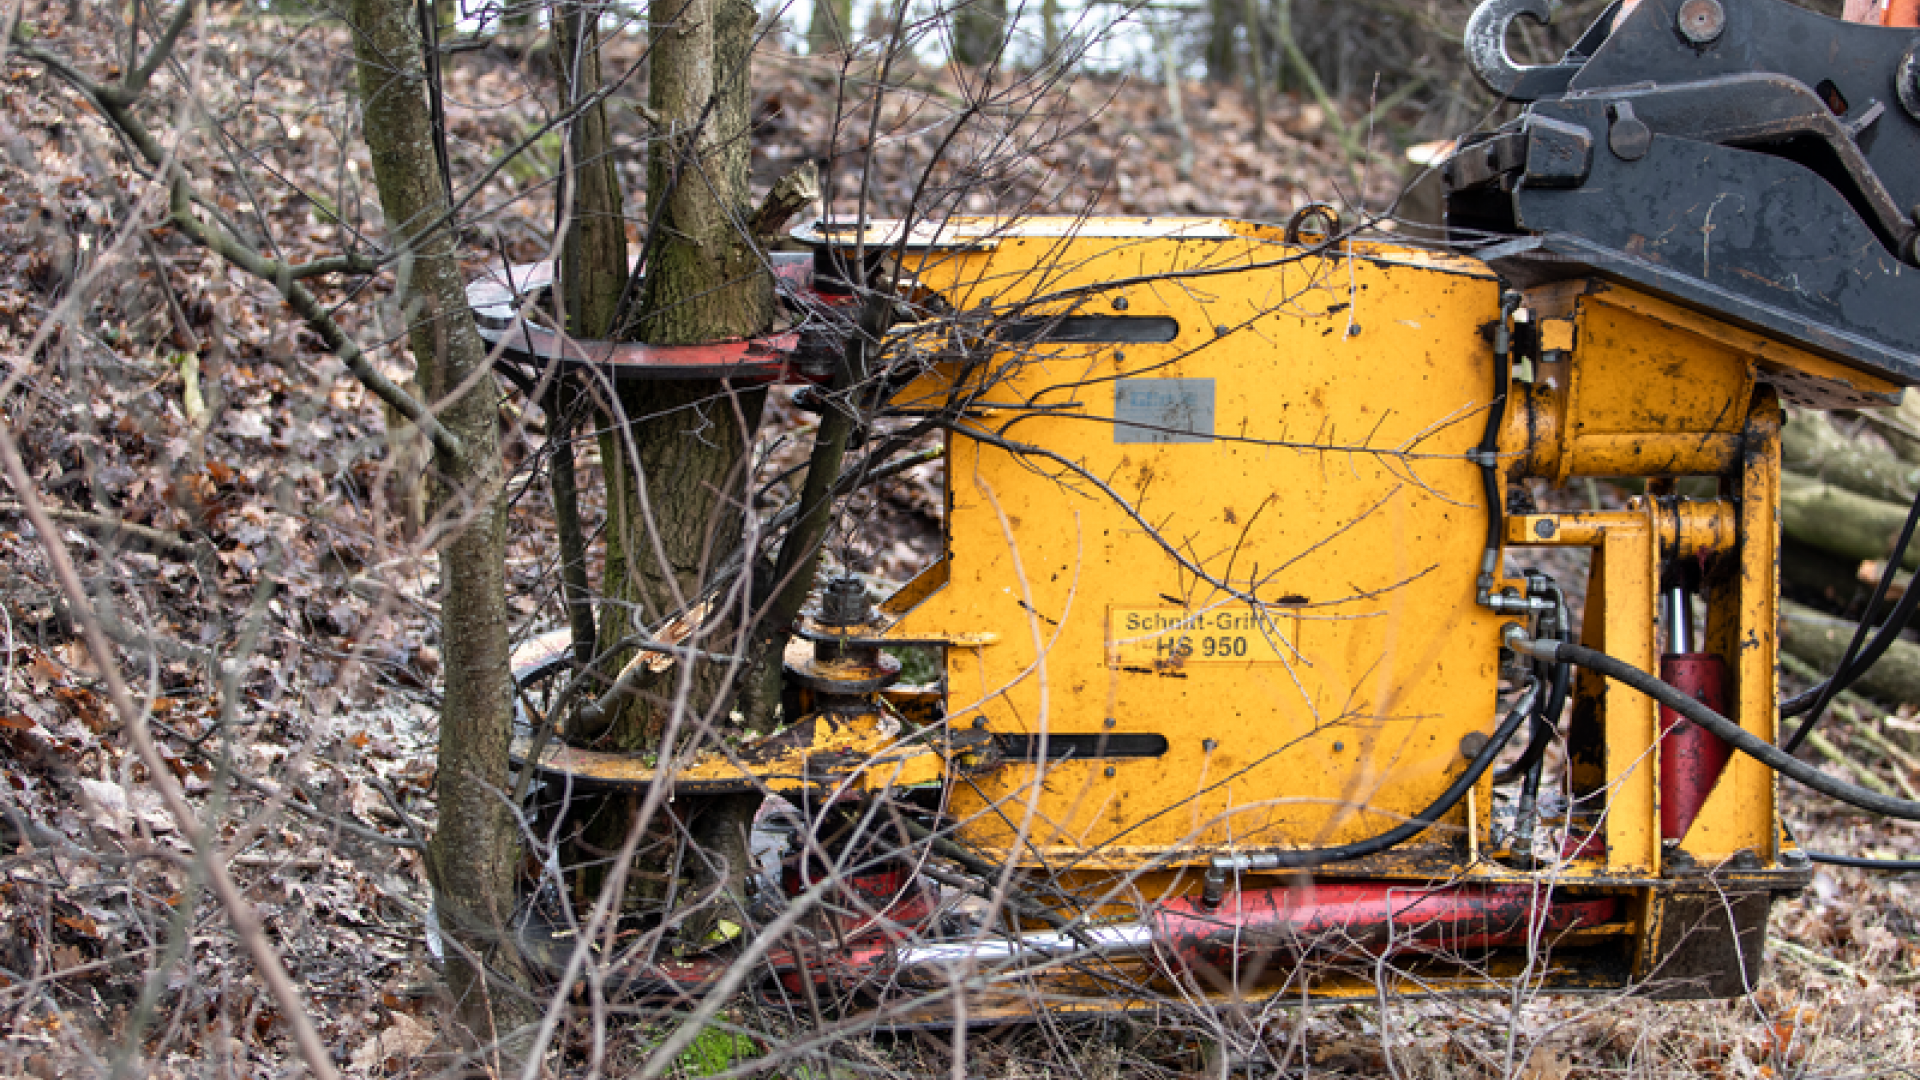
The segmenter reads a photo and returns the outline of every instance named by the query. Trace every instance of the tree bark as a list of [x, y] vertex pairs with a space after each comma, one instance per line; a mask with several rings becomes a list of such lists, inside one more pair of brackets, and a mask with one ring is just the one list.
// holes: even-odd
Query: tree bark
[[809, 55], [819, 56], [826, 53], [845, 49], [850, 42], [853, 11], [852, 0], [815, 0], [807, 34]]
[[1208, 40], [1205, 55], [1208, 81], [1218, 84], [1232, 84], [1237, 73], [1237, 29], [1242, 18], [1243, 5], [1232, 0], [1208, 0]]
[[958, 65], [977, 67], [993, 62], [1000, 56], [1007, 33], [1008, 6], [1006, 0], [966, 0], [953, 14], [952, 60]]
[[1263, 150], [1266, 146], [1267, 113], [1266, 104], [1268, 92], [1261, 32], [1262, 22], [1259, 16], [1259, 0], [1243, 0], [1244, 18], [1248, 36], [1248, 86], [1254, 113], [1254, 146]]
[[[748, 68], [756, 11], [750, 0], [652, 0], [649, 107], [661, 128], [648, 160], [650, 230], [644, 260], [632, 289], [638, 298], [630, 336], [656, 345], [697, 344], [759, 335], [770, 329], [774, 308], [773, 280], [748, 222]], [[621, 417], [601, 437], [609, 494], [605, 602], [598, 639], [608, 644], [683, 614], [739, 551], [750, 493], [751, 453], [766, 390], [707, 380], [626, 381], [615, 386]], [[664, 729], [677, 712], [691, 733], [727, 726], [741, 670], [719, 662], [683, 660], [605, 717], [580, 717], [571, 737], [632, 754], [657, 752]], [[760, 798], [748, 795], [689, 800], [690, 869], [697, 883], [723, 881], [731, 898], [740, 904], [749, 863], [747, 835]], [[744, 607], [724, 589], [689, 645], [708, 652], [734, 653]], [[713, 920], [695, 918], [687, 923], [695, 937]]]
[[[747, 219], [747, 66], [755, 14], [750, 0], [654, 0], [650, 106], [667, 135], [655, 143], [649, 163], [649, 206], [654, 218], [638, 287], [637, 339], [657, 344], [693, 344], [755, 335], [770, 328], [774, 290], [760, 249], [739, 224]], [[608, 472], [609, 512], [604, 611], [598, 640], [610, 643], [679, 614], [738, 548], [747, 498], [748, 458], [766, 392], [759, 388], [738, 389], [718, 380], [628, 381], [616, 387], [625, 426], [602, 435], [602, 453]], [[653, 751], [673, 702], [644, 692], [626, 707], [577, 728], [577, 735], [615, 750]], [[698, 715], [711, 709], [731, 674], [721, 665], [701, 663], [687, 704]], [[694, 645], [728, 652], [726, 636], [709, 631]], [[726, 619], [713, 618], [711, 630], [725, 631]]]
[[440, 547], [446, 682], [439, 733], [437, 781], [438, 820], [427, 857], [441, 929], [461, 947], [448, 955], [448, 979], [463, 1019], [478, 1042], [512, 1048], [534, 1013], [516, 987], [490, 984], [487, 969], [521, 983], [525, 975], [509, 929], [515, 904], [516, 822], [500, 793], [508, 789], [508, 748], [512, 709], [505, 575], [505, 504], [498, 448], [496, 394], [485, 348], [468, 309], [452, 229], [442, 224], [450, 210], [434, 149], [415, 6], [402, 0], [352, 0], [364, 131], [394, 246], [411, 254], [404, 295], [419, 384], [437, 408], [438, 419], [459, 443], [459, 454], [436, 449], [437, 509], [449, 526]]
[[553, 24], [556, 69], [561, 83], [562, 105], [570, 109], [591, 98], [595, 100], [574, 118], [568, 130], [567, 192], [572, 204], [563, 208], [567, 221], [558, 268], [568, 331], [578, 339], [610, 338], [628, 267], [622, 198], [611, 143], [604, 98], [597, 98], [603, 83], [600, 53], [599, 6], [568, 0], [555, 6]]
[[[747, 148], [745, 59], [750, 43], [753, 9], [749, 0], [653, 0], [650, 107], [667, 132], [653, 143], [649, 163], [649, 206], [653, 221], [641, 286], [636, 341], [667, 345], [703, 343], [757, 335], [771, 325], [774, 291], [761, 253], [736, 224], [746, 217], [745, 156]], [[739, 101], [715, 100], [720, 91]]]

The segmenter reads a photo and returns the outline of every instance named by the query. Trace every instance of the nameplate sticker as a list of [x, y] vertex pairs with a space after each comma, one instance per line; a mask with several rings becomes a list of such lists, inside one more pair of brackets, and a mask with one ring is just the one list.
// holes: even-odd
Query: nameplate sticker
[[1109, 609], [1108, 656], [1110, 666], [1167, 671], [1198, 664], [1224, 664], [1283, 663], [1293, 659], [1293, 650], [1299, 646], [1300, 619], [1291, 613], [1262, 616], [1239, 604], [1198, 611], [1176, 607], [1114, 607]]
[[1168, 444], [1212, 442], [1215, 430], [1215, 380], [1211, 378], [1129, 378], [1115, 382], [1114, 439], [1116, 443]]

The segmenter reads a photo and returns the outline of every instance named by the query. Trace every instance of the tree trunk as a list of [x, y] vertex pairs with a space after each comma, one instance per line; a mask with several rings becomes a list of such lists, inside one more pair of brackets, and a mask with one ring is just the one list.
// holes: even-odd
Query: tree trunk
[[[762, 253], [737, 224], [746, 219], [745, 154], [747, 150], [745, 57], [750, 44], [753, 8], [749, 0], [653, 0], [650, 107], [668, 133], [651, 147], [648, 178], [649, 208], [653, 221], [641, 287], [636, 341], [672, 345], [711, 342], [760, 334], [772, 323], [773, 291]], [[717, 100], [709, 114], [708, 102], [721, 92], [738, 101]]]
[[[761, 250], [739, 223], [747, 220], [747, 66], [755, 13], [750, 0], [655, 0], [650, 106], [671, 137], [657, 141], [649, 165], [649, 206], [654, 219], [638, 293], [637, 339], [657, 344], [693, 344], [757, 335], [771, 327], [774, 293]], [[749, 455], [764, 399], [764, 389], [738, 389], [718, 380], [628, 381], [617, 388], [626, 427], [602, 435], [610, 491], [605, 591], [609, 596], [598, 637], [607, 644], [677, 615], [737, 551], [748, 494]], [[603, 727], [578, 732], [609, 747], [638, 753], [653, 750], [668, 712], [658, 695], [644, 694], [607, 717]], [[730, 673], [721, 665], [700, 662], [688, 704], [697, 716], [712, 708]], [[695, 646], [730, 652], [725, 619], [716, 617]]]
[[[650, 234], [638, 281], [633, 338], [658, 345], [698, 344], [757, 335], [771, 328], [774, 293], [763, 250], [742, 223], [748, 220], [748, 61], [757, 11], [749, 0], [653, 0], [649, 104], [663, 131], [648, 159]], [[716, 380], [638, 381], [617, 385], [623, 423], [603, 435], [609, 502], [604, 612], [598, 640], [607, 644], [682, 614], [740, 550], [751, 479], [751, 452], [766, 391]], [[656, 752], [666, 725], [677, 713], [689, 733], [727, 727], [732, 697], [744, 673], [727, 663], [684, 660], [578, 736], [610, 749], [639, 753]], [[749, 865], [747, 834], [760, 798], [748, 795], [700, 799], [688, 815], [693, 853], [685, 862], [699, 883], [725, 882], [729, 898], [739, 905]], [[707, 652], [734, 653], [741, 624], [741, 584], [714, 597], [714, 607], [687, 645]], [[712, 918], [688, 923], [695, 936]]]
[[851, 39], [853, 9], [852, 0], [815, 0], [807, 34], [809, 54], [816, 56], [846, 48]]
[[[628, 268], [622, 197], [612, 152], [604, 99], [597, 99], [569, 124], [566, 194], [570, 196], [570, 205], [563, 208], [567, 223], [558, 267], [567, 328], [575, 338], [598, 339], [610, 338]], [[570, 109], [599, 93], [603, 81], [600, 54], [599, 7], [570, 1], [556, 5], [552, 18], [556, 68], [560, 79], [563, 107]]]
[[1264, 149], [1266, 145], [1267, 112], [1266, 105], [1268, 92], [1262, 44], [1261, 21], [1259, 14], [1259, 0], [1243, 0], [1244, 18], [1248, 36], [1248, 86], [1254, 114], [1254, 144], [1257, 149]]
[[958, 65], [977, 67], [995, 62], [1000, 56], [1006, 36], [1008, 11], [1007, 0], [965, 0], [953, 14], [952, 60]]
[[1898, 406], [1891, 410], [1879, 409], [1864, 410], [1859, 414], [1887, 439], [1896, 454], [1906, 461], [1920, 463], [1920, 395], [1906, 394]]
[[1195, 150], [1190, 128], [1185, 117], [1180, 67], [1171, 33], [1157, 22], [1152, 29], [1152, 36], [1165, 85], [1170, 121], [1175, 129], [1177, 141], [1176, 172], [1182, 180], [1191, 180], [1195, 163]]
[[1209, 34], [1205, 55], [1208, 81], [1218, 84], [1232, 84], [1237, 72], [1237, 29], [1242, 16], [1243, 5], [1235, 0], [1208, 0]]
[[435, 453], [438, 511], [451, 526], [440, 546], [442, 630], [446, 677], [439, 735], [437, 780], [438, 820], [427, 857], [441, 930], [481, 963], [456, 950], [448, 955], [448, 980], [463, 1017], [478, 1042], [513, 1047], [533, 1012], [517, 987], [489, 984], [487, 969], [521, 983], [525, 976], [511, 935], [517, 843], [515, 818], [498, 793], [508, 789], [508, 748], [512, 707], [505, 577], [505, 505], [498, 449], [496, 395], [486, 352], [468, 309], [452, 229], [440, 226], [450, 209], [434, 151], [415, 8], [404, 0], [354, 0], [352, 7], [364, 126], [383, 210], [395, 247], [412, 255], [404, 294], [419, 382], [443, 424], [461, 444], [462, 454]]

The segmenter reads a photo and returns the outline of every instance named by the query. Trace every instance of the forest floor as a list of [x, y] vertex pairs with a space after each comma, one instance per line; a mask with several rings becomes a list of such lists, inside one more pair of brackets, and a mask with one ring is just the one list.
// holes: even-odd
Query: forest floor
[[[0, 351], [18, 386], [3, 407], [31, 471], [124, 651], [117, 659], [89, 656], [35, 534], [11, 496], [0, 508], [0, 926], [0, 1073], [46, 1077], [106, 1074], [136, 1057], [146, 1075], [268, 1075], [290, 1065], [286, 1026], [199, 880], [103, 697], [99, 664], [125, 663], [171, 767], [214, 828], [343, 1071], [354, 1076], [432, 1075], [444, 1059], [437, 970], [422, 921], [429, 900], [413, 830], [431, 828], [439, 655], [436, 564], [407, 533], [405, 482], [381, 410], [260, 285], [165, 231], [119, 230], [147, 192], [94, 117], [37, 68], [13, 59], [0, 72]], [[977, 1036], [968, 1046], [970, 1075], [1205, 1075], [1226, 1067], [1224, 1044], [1256, 1075], [1443, 1077], [1859, 1077], [1911, 1074], [1920, 1058], [1920, 890], [1912, 879], [1821, 867], [1808, 891], [1775, 906], [1764, 981], [1739, 1000], [1680, 1004], [1540, 995], [1283, 1010], [1230, 1038], [1197, 1013], [1161, 1026], [1050, 1023]], [[1260, 142], [1243, 94], [1190, 82], [1176, 123], [1162, 85], [1084, 77], [1052, 87], [1014, 127], [1051, 132], [1004, 185], [970, 196], [964, 209], [1155, 214], [1210, 212], [1277, 220], [1312, 199], [1385, 209], [1407, 174], [1396, 146], [1347, 105], [1344, 141], [1320, 105], [1276, 101]], [[293, 261], [340, 250], [344, 220], [371, 218], [370, 170], [352, 124], [350, 55], [338, 25], [292, 26], [223, 8], [217, 32], [232, 44], [200, 90], [255, 166], [202, 178], [229, 210], [254, 215]], [[495, 49], [454, 55], [445, 73], [454, 175], [478, 177], [499, 149], [535, 134], [552, 88], [539, 53]], [[769, 50], [755, 68], [755, 176], [763, 185], [796, 161], [823, 158], [837, 113], [833, 66]], [[535, 137], [531, 156], [478, 186], [468, 235], [475, 266], [547, 257], [555, 141]], [[857, 544], [875, 576], [901, 581], [932, 552], [941, 504], [937, 473], [920, 472], [880, 494]], [[938, 131], [888, 112], [882, 145], [830, 164], [846, 210], [859, 164], [872, 165], [869, 209], [883, 215], [906, 205]], [[556, 624], [543, 494], [517, 473], [509, 583], [522, 636]], [[945, 1036], [854, 1040], [783, 1069], [792, 1076], [916, 1075], [952, 1069]], [[1783, 784], [1787, 812], [1807, 846], [1852, 853], [1920, 857], [1914, 827], [1853, 817]], [[1905, 741], [1920, 732], [1913, 702], [1846, 716], [1832, 737], [1888, 783], [1915, 781], [1852, 733], [1863, 725]], [[334, 288], [344, 323], [365, 340], [390, 340], [397, 312]], [[95, 66], [110, 63], [111, 37], [50, 19], [43, 40]], [[777, 470], [805, 417], [776, 394], [765, 458]], [[530, 462], [538, 412], [509, 400], [516, 464]], [[937, 69], [916, 74], [920, 102], [951, 98], [954, 75]], [[744, 1009], [736, 1020], [774, 1042], [785, 1021]], [[619, 166], [629, 192], [645, 186], [638, 154]], [[637, 1027], [615, 1050], [631, 1055], [655, 1036]], [[380, 362], [404, 376], [405, 359], [389, 350]], [[682, 1072], [715, 1072], [714, 1063], [684, 1059]], [[1375, 151], [1355, 158], [1354, 129]]]

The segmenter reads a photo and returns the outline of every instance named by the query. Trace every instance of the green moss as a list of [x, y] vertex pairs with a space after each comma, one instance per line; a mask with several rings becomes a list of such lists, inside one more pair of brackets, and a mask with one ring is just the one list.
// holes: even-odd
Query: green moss
[[931, 646], [904, 646], [888, 650], [888, 654], [900, 660], [902, 667], [899, 683], [909, 685], [925, 685], [938, 683], [943, 672], [938, 648]]
[[741, 1061], [752, 1058], [758, 1053], [758, 1048], [751, 1038], [710, 1025], [701, 1031], [676, 1061], [682, 1075], [690, 1077], [709, 1077], [728, 1071]]

